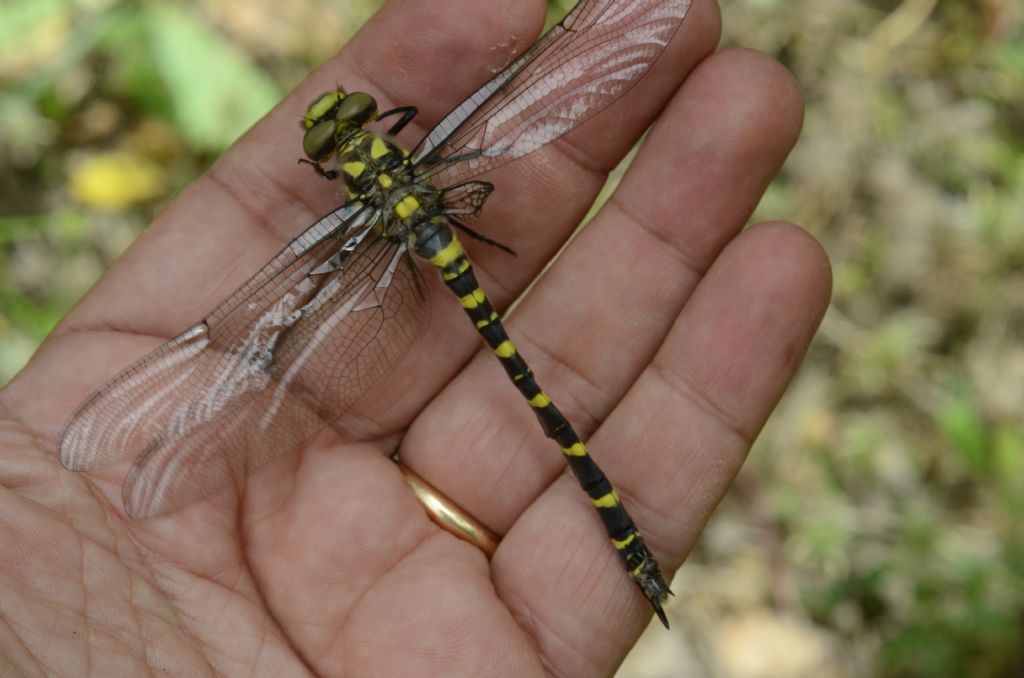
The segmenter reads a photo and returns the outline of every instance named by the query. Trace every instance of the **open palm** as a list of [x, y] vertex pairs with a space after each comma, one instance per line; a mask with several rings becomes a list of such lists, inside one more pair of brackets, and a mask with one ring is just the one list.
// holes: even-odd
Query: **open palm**
[[[339, 55], [314, 73], [171, 205], [57, 328], [28, 366], [0, 395], [0, 665], [36, 675], [228, 675], [599, 675], [613, 672], [649, 618], [650, 609], [624, 572], [584, 494], [565, 472], [564, 463], [441, 284], [429, 280], [431, 322], [406, 360], [343, 418], [365, 443], [344, 444], [333, 430], [264, 467], [244, 484], [150, 521], [130, 521], [121, 509], [120, 485], [126, 466], [81, 475], [60, 468], [55, 451], [62, 424], [86, 395], [123, 367], [197, 320], [307, 224], [338, 203], [337, 188], [293, 163], [302, 154], [296, 122], [310, 99], [338, 83], [375, 94], [384, 107], [414, 103], [428, 126], [509, 59], [507, 50], [528, 46], [543, 17], [543, 3], [394, 0]], [[516, 298], [570, 235], [612, 168], [653, 120], [657, 123], [615, 195], [530, 292], [506, 324], [541, 383], [584, 436], [664, 566], [677, 567], [689, 551], [803, 355], [828, 299], [829, 267], [817, 243], [792, 226], [770, 223], [739, 231], [797, 136], [801, 118], [799, 94], [785, 70], [758, 54], [733, 49], [708, 56], [718, 41], [719, 17], [712, 2], [697, 0], [680, 33], [647, 78], [605, 113], [560, 141], [487, 177], [498, 186], [481, 218], [480, 231], [517, 249], [517, 258], [477, 242], [468, 244], [482, 283], [500, 309]], [[431, 524], [388, 455], [397, 448], [406, 464], [504, 537], [492, 560]], [[462, 30], [471, 14], [476, 32]]]

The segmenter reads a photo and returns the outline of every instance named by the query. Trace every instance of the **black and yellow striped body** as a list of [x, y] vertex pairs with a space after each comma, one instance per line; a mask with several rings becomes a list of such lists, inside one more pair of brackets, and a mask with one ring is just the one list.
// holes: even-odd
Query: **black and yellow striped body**
[[446, 223], [433, 222], [431, 231], [422, 233], [424, 239], [417, 238], [413, 251], [420, 257], [438, 268], [446, 285], [457, 297], [481, 336], [497, 357], [513, 383], [534, 411], [546, 435], [558, 443], [569, 466], [598, 513], [615, 548], [622, 558], [629, 573], [651, 603], [662, 622], [668, 626], [661, 605], [670, 593], [657, 563], [619, 499], [609, 480], [590, 455], [575, 430], [537, 383], [529, 366], [518, 352], [505, 330], [497, 313], [476, 280], [472, 267], [453, 229]]
[[[322, 176], [342, 179], [349, 197], [369, 205], [380, 216], [373, 226], [378, 236], [405, 245], [413, 254], [435, 266], [511, 379], [536, 414], [546, 436], [558, 443], [570, 468], [592, 502], [631, 578], [637, 583], [663, 623], [668, 625], [661, 605], [670, 593], [657, 563], [604, 473], [590, 456], [575, 430], [537, 383], [532, 372], [508, 336], [499, 317], [476, 280], [472, 267], [454, 230], [448, 211], [461, 199], [472, 210], [479, 210], [492, 186], [477, 181], [442, 190], [435, 187], [411, 164], [408, 152], [389, 139], [362, 129], [361, 125], [377, 114], [372, 100], [360, 99], [349, 107], [344, 98], [330, 92], [314, 103], [307, 118], [307, 154], [318, 161], [333, 148], [336, 170], [326, 170], [312, 162]], [[344, 112], [346, 105], [355, 112], [334, 120], [338, 111]]]

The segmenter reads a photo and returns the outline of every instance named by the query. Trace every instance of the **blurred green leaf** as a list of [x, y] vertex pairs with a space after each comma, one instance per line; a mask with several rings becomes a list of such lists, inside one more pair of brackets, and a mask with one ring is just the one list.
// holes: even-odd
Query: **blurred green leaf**
[[0, 245], [5, 245], [37, 235], [44, 221], [44, 217], [0, 217]]
[[1024, 480], [1024, 433], [1019, 429], [1009, 425], [1002, 425], [997, 430], [994, 443], [997, 475], [1002, 478], [1009, 479]]
[[175, 117], [185, 135], [197, 146], [213, 151], [223, 150], [279, 101], [282, 95], [279, 89], [226, 40], [186, 14], [170, 5], [152, 5], [147, 15], [147, 27], [152, 37], [152, 45], [159, 71], [172, 97]]
[[14, 75], [14, 69], [19, 65], [32, 60], [32, 52], [38, 48], [38, 42], [45, 39], [47, 33], [52, 34], [57, 25], [68, 15], [69, 3], [65, 0], [8, 0], [0, 5], [0, 77]]
[[951, 391], [949, 399], [939, 414], [939, 425], [955, 451], [966, 461], [970, 470], [978, 474], [988, 469], [990, 451], [987, 428], [980, 414], [975, 400], [967, 389], [959, 387]]

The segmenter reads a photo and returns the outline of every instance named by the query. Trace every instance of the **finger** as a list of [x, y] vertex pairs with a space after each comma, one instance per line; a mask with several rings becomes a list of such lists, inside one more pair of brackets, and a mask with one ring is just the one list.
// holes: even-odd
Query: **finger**
[[[728, 246], [699, 285], [649, 366], [592, 438], [593, 449], [608, 450], [601, 460], [648, 542], [666, 568], [680, 565], [738, 470], [752, 442], [798, 367], [828, 303], [831, 273], [822, 247], [800, 230], [782, 223], [751, 228]], [[627, 578], [591, 507], [572, 479], [565, 474], [537, 500], [504, 539], [492, 563], [497, 589], [516, 614], [537, 628], [541, 651], [561, 673], [603, 674], [619, 662], [651, 613], [647, 603]], [[632, 619], [630, 633], [622, 634], [624, 619]], [[574, 671], [583, 660], [591, 671]]]
[[[727, 241], [738, 232], [795, 141], [801, 121], [801, 99], [789, 73], [765, 56], [733, 49], [710, 57], [696, 69], [650, 134], [612, 200], [557, 261], [510, 320], [510, 334], [546, 392], [585, 439], [608, 414], [650, 360], [701, 277]], [[416, 422], [403, 443], [403, 460], [493, 529], [504, 532], [565, 467], [556, 445], [544, 438], [534, 418], [487, 351], [482, 353]], [[466, 434], [433, 435], [439, 427]], [[601, 464], [606, 457], [600, 448], [591, 450]]]

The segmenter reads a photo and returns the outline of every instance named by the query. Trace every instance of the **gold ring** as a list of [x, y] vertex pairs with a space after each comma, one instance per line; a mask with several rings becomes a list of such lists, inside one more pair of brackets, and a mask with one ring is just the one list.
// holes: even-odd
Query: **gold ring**
[[453, 535], [478, 547], [488, 558], [492, 556], [500, 540], [494, 533], [431, 485], [415, 474], [403, 464], [395, 460], [405, 480], [423, 506], [432, 521]]

